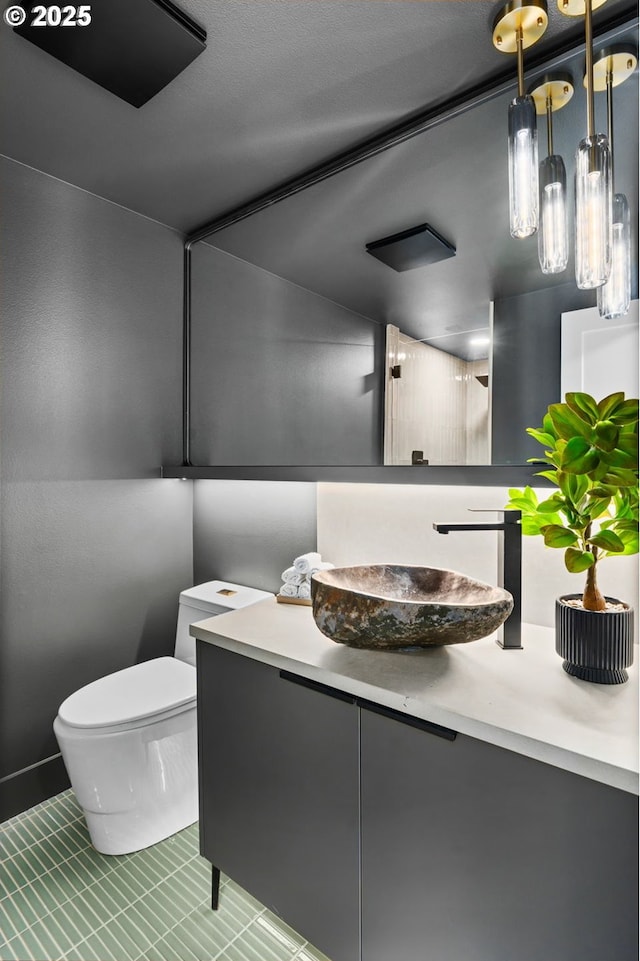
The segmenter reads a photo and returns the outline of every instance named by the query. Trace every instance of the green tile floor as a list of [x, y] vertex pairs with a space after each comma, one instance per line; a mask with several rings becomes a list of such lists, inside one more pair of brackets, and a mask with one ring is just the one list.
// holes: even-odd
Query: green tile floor
[[325, 957], [227, 877], [222, 876], [219, 911], [210, 911], [210, 866], [198, 853], [198, 828], [197, 824], [143, 851], [117, 857], [100, 855], [91, 846], [82, 814], [71, 791], [66, 791], [0, 825], [0, 961], [327, 961]]

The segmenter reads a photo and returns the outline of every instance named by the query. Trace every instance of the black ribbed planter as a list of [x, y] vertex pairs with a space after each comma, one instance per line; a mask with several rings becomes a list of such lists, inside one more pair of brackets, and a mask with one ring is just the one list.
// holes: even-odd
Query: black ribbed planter
[[[563, 659], [563, 667], [566, 672], [580, 679], [603, 684], [619, 684], [628, 680], [628, 672], [624, 669], [633, 663], [633, 609], [627, 606], [625, 610], [597, 612], [589, 611], [566, 604], [566, 600], [582, 599], [582, 594], [563, 595], [556, 600], [556, 651]], [[605, 601], [615, 603], [625, 603], [606, 596]]]

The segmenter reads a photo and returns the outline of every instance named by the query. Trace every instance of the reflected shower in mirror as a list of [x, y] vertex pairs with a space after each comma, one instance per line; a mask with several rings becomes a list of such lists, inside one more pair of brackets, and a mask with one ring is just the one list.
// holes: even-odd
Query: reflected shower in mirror
[[384, 465], [466, 465], [490, 463], [490, 340], [489, 327], [438, 338], [429, 343], [416, 340], [392, 325], [386, 325], [386, 359], [384, 453]]

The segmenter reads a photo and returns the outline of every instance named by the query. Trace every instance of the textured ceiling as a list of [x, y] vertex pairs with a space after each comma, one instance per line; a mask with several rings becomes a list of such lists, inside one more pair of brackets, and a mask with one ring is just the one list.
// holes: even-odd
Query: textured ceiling
[[[207, 49], [170, 84], [138, 110], [84, 78], [0, 24], [0, 152], [186, 233], [420, 110], [438, 104], [488, 78], [515, 71], [515, 61], [492, 48], [490, 26], [500, 3], [472, 0], [177, 0], [178, 5], [208, 32]], [[535, 241], [514, 244], [499, 221], [498, 207], [504, 188], [504, 138], [495, 131], [504, 127], [504, 102], [495, 101], [300, 195], [210, 241], [378, 320], [395, 322], [424, 337], [485, 316], [489, 298], [515, 291], [510, 274], [531, 272], [531, 285], [543, 286], [536, 265]], [[398, 276], [363, 253], [363, 243], [427, 220], [458, 247], [458, 257], [441, 264], [425, 285], [426, 270]], [[583, 23], [561, 15], [551, 0], [549, 29], [534, 51], [541, 56], [569, 37], [580, 38]], [[596, 26], [622, 13], [638, 12], [631, 0], [610, 0], [593, 15]], [[635, 79], [623, 135], [635, 144], [630, 170], [637, 161], [637, 88]]]
[[[140, 110], [133, 107], [84, 78], [0, 24], [0, 152], [185, 232], [407, 115], [504, 69], [509, 58], [495, 50], [490, 41], [490, 24], [500, 3], [481, 0], [198, 0], [177, 0], [177, 5], [208, 31], [207, 49], [188, 68]], [[539, 46], [553, 44], [560, 35], [581, 29], [571, 18], [561, 16], [552, 4], [550, 28]], [[610, 16], [630, 0], [609, 0], [594, 19]]]

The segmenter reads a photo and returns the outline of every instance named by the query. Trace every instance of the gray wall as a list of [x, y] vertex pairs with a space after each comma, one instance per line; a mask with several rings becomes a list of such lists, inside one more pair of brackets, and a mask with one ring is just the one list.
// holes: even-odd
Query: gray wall
[[594, 291], [576, 289], [575, 282], [495, 301], [493, 329], [492, 419], [492, 464], [524, 464], [528, 458], [541, 456], [541, 446], [526, 434], [526, 427], [539, 427], [548, 405], [560, 401], [561, 335], [561, 313], [594, 306], [596, 301]]
[[235, 465], [338, 464], [381, 464], [383, 382], [384, 328], [324, 298], [204, 243], [193, 248], [192, 421], [192, 458], [194, 463]]
[[[0, 616], [0, 778], [9, 776], [58, 752], [51, 725], [60, 702], [76, 688], [104, 674], [173, 649], [178, 592], [192, 583], [191, 484], [158, 480], [160, 464], [179, 461], [181, 419], [181, 240], [175, 232], [17, 163], [1, 159], [0, 176], [3, 188], [2, 243], [2, 513], [0, 570], [3, 594]], [[52, 762], [0, 783], [1, 817], [31, 804], [60, 786], [60, 765]]]
[[194, 575], [196, 583], [213, 579], [227, 580], [276, 593], [281, 585], [281, 574], [299, 554], [316, 549], [316, 483], [229, 481], [203, 481], [194, 482]]

